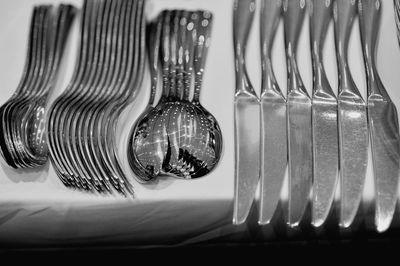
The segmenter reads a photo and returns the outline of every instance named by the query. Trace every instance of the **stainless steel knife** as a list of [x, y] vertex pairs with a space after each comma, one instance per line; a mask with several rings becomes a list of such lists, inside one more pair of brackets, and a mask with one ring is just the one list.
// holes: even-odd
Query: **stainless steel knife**
[[260, 102], [252, 86], [247, 73], [245, 62], [245, 53], [247, 41], [253, 20], [256, 6], [255, 0], [235, 0], [234, 5], [233, 31], [234, 45], [236, 80], [236, 87], [234, 103], [235, 153], [235, 184], [234, 203], [233, 224], [240, 224], [244, 223], [248, 215], [253, 202], [260, 175]]
[[296, 58], [298, 41], [302, 26], [305, 14], [306, 6], [305, 0], [283, 0], [283, 6], [285, 45], [286, 50], [288, 82], [287, 87], [287, 123], [288, 143], [289, 197], [288, 224], [293, 227], [297, 226], [300, 222], [306, 209], [309, 199], [312, 183], [312, 137], [311, 100], [303, 84], [298, 68]]
[[327, 30], [332, 17], [332, 1], [308, 0], [309, 7], [310, 29], [310, 41], [313, 75], [312, 117], [313, 155], [313, 188], [312, 213], [312, 224], [316, 227], [321, 226], [327, 218], [331, 208], [337, 186], [338, 176], [338, 139], [337, 100], [326, 75], [323, 63], [323, 48], [326, 37]]
[[367, 114], [366, 105], [354, 81], [349, 68], [348, 59], [348, 49], [349, 39], [354, 20], [357, 14], [357, 6], [356, 1], [342, 0], [337, 0], [333, 3], [334, 7], [334, 21], [335, 41], [338, 70], [338, 106], [339, 140], [340, 175], [341, 183], [340, 210], [340, 226], [346, 228], [352, 224], [360, 204], [364, 187], [367, 169], [369, 139], [368, 135]]
[[280, 89], [275, 77], [272, 64], [271, 51], [275, 35], [282, 13], [282, 0], [261, 0], [260, 27], [261, 52], [262, 68], [262, 80], [261, 95], [260, 99], [261, 103], [261, 134], [262, 142], [261, 171], [261, 193], [259, 215], [259, 225], [268, 224], [273, 216], [280, 198], [280, 194], [287, 166], [287, 145], [286, 122], [286, 101]]
[[378, 73], [376, 63], [376, 52], [381, 13], [382, 2], [379, 0], [360, 0], [358, 6], [362, 47], [367, 78], [367, 85], [368, 99], [367, 104], [369, 128], [371, 140], [375, 186], [375, 198], [376, 202], [375, 219], [376, 230], [382, 232], [388, 229], [392, 221], [398, 197], [397, 193], [398, 189], [400, 162], [400, 140], [397, 110], [384, 87]]

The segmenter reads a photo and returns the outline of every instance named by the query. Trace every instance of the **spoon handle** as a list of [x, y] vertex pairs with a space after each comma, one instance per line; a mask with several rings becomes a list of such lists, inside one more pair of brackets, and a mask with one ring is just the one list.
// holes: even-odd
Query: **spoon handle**
[[184, 54], [185, 52], [184, 61], [184, 90], [182, 98], [185, 101], [190, 101], [190, 96], [192, 80], [193, 63], [194, 51], [194, 44], [197, 36], [196, 31], [197, 26], [198, 22], [198, 16], [197, 12], [191, 12], [188, 21], [186, 28], [186, 36], [184, 46]]
[[177, 72], [177, 51], [176, 47], [179, 27], [179, 20], [181, 11], [179, 10], [173, 10], [172, 12], [171, 10], [170, 30], [170, 34], [169, 41], [170, 39], [169, 48], [169, 84], [169, 90], [168, 97], [171, 99], [176, 99], [177, 95], [177, 86], [176, 82]]
[[199, 21], [197, 31], [197, 39], [195, 44], [194, 59], [194, 70], [195, 76], [194, 91], [193, 102], [199, 102], [200, 93], [206, 60], [211, 38], [212, 18], [212, 14], [207, 11], [198, 11]]
[[161, 30], [162, 26], [161, 19], [158, 18], [155, 22], [149, 24], [148, 29], [148, 53], [150, 70], [151, 82], [151, 89], [150, 93], [149, 106], [154, 104], [157, 87], [158, 79], [158, 68], [159, 60], [160, 42]]
[[309, 7], [310, 27], [310, 36], [311, 52], [313, 72], [313, 92], [315, 93], [320, 92], [328, 94], [332, 96], [334, 95], [327, 78], [323, 65], [323, 48], [326, 37], [327, 30], [332, 17], [332, 5], [331, 1], [312, 0], [308, 0]]
[[358, 3], [358, 7], [360, 26], [361, 39], [366, 73], [368, 82], [367, 91], [369, 96], [374, 94], [384, 96], [385, 98], [389, 98], [385, 89], [384, 89], [376, 68], [376, 61], [377, 43], [380, 24], [381, 16], [381, 0], [360, 0]]
[[190, 13], [190, 12], [186, 10], [182, 10], [181, 15], [179, 19], [179, 26], [178, 30], [176, 47], [177, 51], [177, 72], [176, 76], [177, 96], [180, 101], [184, 93], [185, 87], [184, 64], [185, 66], [185, 57], [190, 55], [186, 52], [187, 50], [185, 45], [186, 43], [186, 39], [192, 37], [187, 33], [187, 29]]
[[167, 99], [169, 92], [170, 83], [169, 79], [170, 57], [170, 30], [171, 11], [167, 10], [163, 11], [163, 12], [161, 16], [162, 26], [161, 40], [162, 42], [161, 46], [162, 70], [162, 99], [163, 101]]
[[280, 93], [280, 90], [277, 84], [272, 65], [271, 56], [271, 51], [276, 32], [282, 12], [282, 0], [261, 0], [260, 27], [261, 52], [262, 70], [262, 88], [261, 92], [264, 93], [269, 90], [273, 90], [276, 92]]
[[308, 96], [308, 94], [303, 85], [303, 83], [298, 70], [296, 59], [297, 50], [298, 42], [302, 27], [305, 15], [305, 9], [306, 5], [305, 0], [284, 0], [283, 5], [284, 22], [285, 42], [285, 46], [287, 62], [288, 81], [288, 85], [287, 92], [298, 91]]
[[249, 94], [256, 96], [256, 94], [252, 86], [248, 77], [246, 68], [245, 63], [245, 54], [249, 33], [251, 29], [252, 24], [254, 17], [256, 6], [255, 0], [235, 0], [234, 5], [233, 37], [234, 39], [235, 66], [236, 76], [236, 94], [244, 93]]

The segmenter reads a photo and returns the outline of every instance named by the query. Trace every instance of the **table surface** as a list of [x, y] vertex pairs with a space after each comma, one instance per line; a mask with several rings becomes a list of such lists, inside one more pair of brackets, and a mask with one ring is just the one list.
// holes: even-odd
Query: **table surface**
[[[256, 226], [254, 212], [246, 225], [231, 226], [234, 188], [234, 138], [233, 129], [234, 67], [232, 37], [232, 0], [148, 0], [146, 8], [148, 20], [166, 8], [208, 9], [214, 13], [212, 41], [207, 61], [201, 98], [201, 103], [217, 118], [223, 133], [224, 143], [222, 159], [216, 169], [207, 176], [196, 180], [179, 180], [165, 177], [154, 183], [143, 185], [135, 181], [126, 159], [127, 135], [133, 123], [144, 108], [149, 96], [149, 75], [146, 67], [145, 78], [137, 98], [123, 113], [118, 124], [119, 140], [119, 154], [125, 170], [135, 187], [135, 198], [124, 198], [118, 195], [106, 196], [82, 193], [65, 188], [58, 179], [51, 165], [34, 171], [15, 171], [2, 163], [0, 169], [0, 242], [9, 245], [52, 245], [124, 243], [140, 245], [186, 244], [221, 239], [228, 241], [259, 239], [266, 240], [278, 239], [305, 235], [282, 226], [284, 213], [281, 207], [273, 224], [262, 228]], [[2, 83], [0, 97], [0, 106], [10, 97], [18, 84], [23, 68], [31, 13], [34, 5], [45, 3], [57, 3], [62, 1], [38, 0], [2, 0], [0, 4], [0, 79]], [[378, 53], [378, 68], [383, 82], [396, 105], [400, 107], [400, 91], [397, 87], [400, 82], [400, 52], [397, 40], [392, 1], [384, 1]], [[257, 13], [250, 36], [247, 59], [250, 78], [258, 94], [261, 86], [259, 39], [259, 18]], [[60, 77], [51, 99], [55, 99], [67, 85], [71, 77], [76, 58], [78, 43], [78, 19], [71, 33]], [[356, 83], [365, 99], [366, 86], [357, 20], [350, 41], [350, 66]], [[298, 66], [305, 85], [311, 95], [312, 75], [309, 42], [309, 25], [306, 17], [299, 43]], [[273, 49], [273, 62], [277, 79], [282, 89], [286, 93], [286, 70], [283, 35], [283, 25], [281, 20]], [[337, 92], [337, 74], [334, 48], [333, 23], [328, 30], [324, 53], [325, 68], [332, 87]], [[374, 189], [370, 157], [360, 217], [371, 216]], [[283, 206], [287, 195], [287, 176], [282, 193]], [[364, 228], [372, 228], [371, 222], [359, 222]], [[83, 1], [77, 0], [68, 0], [79, 8]], [[329, 224], [333, 227], [337, 221], [332, 213]], [[393, 227], [400, 225], [397, 212]]]

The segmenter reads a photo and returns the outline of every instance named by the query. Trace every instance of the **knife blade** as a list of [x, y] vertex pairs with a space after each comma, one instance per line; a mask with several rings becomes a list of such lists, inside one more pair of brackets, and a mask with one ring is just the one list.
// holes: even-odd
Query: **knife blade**
[[369, 137], [368, 133], [367, 114], [366, 105], [354, 81], [349, 68], [348, 59], [348, 47], [350, 35], [355, 18], [357, 14], [357, 6], [356, 1], [340, 0], [334, 1], [334, 21], [335, 41], [338, 70], [338, 106], [339, 140], [340, 175], [341, 183], [340, 208], [340, 215], [339, 222], [340, 226], [346, 228], [350, 226], [353, 222], [360, 204], [364, 187], [367, 169]]
[[381, 14], [381, 6], [382, 4], [380, 0], [360, 0], [358, 6], [361, 37], [367, 82], [367, 87], [368, 97], [367, 106], [369, 127], [371, 140], [373, 168], [375, 185], [375, 226], [377, 231], [382, 232], [388, 229], [392, 221], [397, 201], [398, 195], [397, 196], [400, 168], [400, 140], [397, 110], [384, 87], [377, 70], [376, 62], [377, 40], [379, 29]]
[[312, 137], [311, 100], [303, 83], [298, 68], [296, 58], [298, 41], [305, 15], [305, 11], [306, 7], [305, 0], [284, 0], [283, 6], [285, 46], [287, 62], [287, 73], [288, 77], [287, 92], [287, 119], [289, 180], [288, 225], [292, 227], [298, 226], [305, 212], [309, 199], [312, 183]]
[[272, 218], [276, 210], [278, 204], [287, 166], [287, 145], [286, 122], [286, 101], [277, 83], [273, 69], [271, 57], [271, 51], [275, 35], [282, 13], [282, 2], [279, 0], [264, 0], [261, 2], [260, 25], [261, 53], [262, 67], [262, 78], [261, 95], [260, 99], [261, 103], [261, 136], [262, 140], [261, 171], [261, 193], [259, 215], [258, 223], [261, 225], [268, 224]]
[[332, 2], [328, 1], [313, 0], [309, 0], [310, 34], [310, 40], [313, 75], [312, 117], [313, 155], [313, 188], [312, 213], [312, 224], [316, 227], [322, 226], [329, 214], [336, 190], [338, 178], [338, 136], [337, 105], [336, 97], [328, 81], [323, 64], [323, 48], [326, 37], [327, 30], [332, 17]]
[[235, 181], [234, 202], [233, 223], [238, 225], [244, 223], [248, 215], [253, 202], [260, 175], [260, 107], [259, 100], [252, 86], [246, 70], [245, 59], [245, 53], [248, 36], [252, 25], [255, 9], [255, 0], [235, 0], [234, 4], [233, 29], [236, 83], [236, 87], [234, 103], [235, 152]]

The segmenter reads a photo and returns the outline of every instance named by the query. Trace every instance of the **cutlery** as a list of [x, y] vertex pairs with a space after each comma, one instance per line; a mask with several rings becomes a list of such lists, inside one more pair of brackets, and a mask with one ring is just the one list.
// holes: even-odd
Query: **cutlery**
[[340, 210], [339, 225], [345, 228], [349, 227], [352, 223], [357, 213], [361, 200], [366, 176], [368, 156], [368, 147], [369, 143], [366, 105], [354, 81], [349, 67], [348, 58], [348, 49], [349, 39], [357, 12], [357, 1], [337, 0], [333, 3], [334, 24], [336, 52], [338, 71], [338, 108], [339, 142], [340, 174], [341, 183]]
[[50, 153], [57, 173], [61, 180], [66, 186], [87, 191], [96, 191], [100, 193], [110, 193], [114, 190], [124, 195], [133, 194], [133, 188], [122, 168], [116, 150], [116, 140], [118, 136], [115, 131], [119, 116], [128, 103], [133, 100], [142, 79], [144, 59], [144, 18], [143, 13], [144, 1], [100, 1], [86, 0], [83, 7], [81, 30], [81, 41], [77, 63], [74, 74], [68, 86], [61, 96], [56, 99], [49, 111], [49, 119], [47, 124]]
[[[220, 158], [222, 150], [222, 134], [217, 121], [200, 103], [200, 93], [206, 60], [207, 52], [209, 46], [212, 21], [212, 14], [207, 11], [188, 12], [183, 10], [168, 10], [163, 12], [156, 23], [161, 23], [160, 36], [160, 45], [154, 42], [150, 52], [150, 56], [157, 54], [159, 49], [162, 68], [162, 96], [154, 108], [149, 104], [146, 110], [147, 114], [142, 114], [134, 125], [129, 138], [128, 157], [131, 168], [141, 182], [147, 182], [161, 175], [165, 175], [185, 179], [198, 178], [206, 175], [216, 166]], [[152, 67], [152, 91], [156, 84], [157, 74], [156, 63]], [[193, 75], [194, 74], [193, 99], [189, 100]], [[194, 73], [185, 73], [186, 69]], [[156, 32], [150, 30], [150, 34], [155, 34]], [[158, 37], [150, 35], [150, 39]], [[153, 57], [150, 61], [155, 62]], [[151, 96], [150, 101], [154, 100]], [[155, 94], [151, 91], [151, 95]]]
[[76, 10], [72, 5], [60, 5], [53, 11], [52, 5], [43, 5], [35, 8], [33, 13], [26, 67], [20, 83], [16, 91], [10, 99], [1, 107], [2, 127], [2, 141], [0, 145], [2, 148], [2, 154], [9, 166], [16, 168], [32, 168], [44, 165], [48, 159], [48, 152], [46, 139], [45, 122], [45, 111], [47, 104], [48, 97], [52, 90], [56, 80], [66, 41], [68, 37], [72, 22], [75, 16]]
[[262, 72], [262, 81], [260, 102], [261, 102], [261, 144], [262, 149], [261, 162], [261, 187], [260, 210], [258, 223], [261, 225], [268, 224], [272, 218], [274, 214], [278, 204], [287, 166], [286, 102], [285, 98], [282, 93], [276, 80], [272, 64], [271, 51], [275, 35], [282, 13], [282, 1], [278, 0], [261, 0], [260, 27], [261, 50]]
[[288, 78], [287, 89], [287, 126], [288, 142], [289, 196], [288, 225], [292, 227], [297, 227], [303, 216], [309, 201], [312, 183], [313, 166], [312, 157], [312, 137], [311, 100], [303, 83], [298, 68], [296, 60], [298, 41], [305, 15], [306, 4], [304, 0], [285, 0], [283, 3], [283, 8], [285, 44], [287, 63], [287, 74]]
[[400, 142], [397, 110], [394, 104], [391, 100], [382, 82], [378, 73], [376, 63], [377, 43], [380, 24], [382, 2], [379, 0], [361, 0], [358, 4], [361, 38], [367, 81], [367, 91], [368, 95], [367, 106], [369, 128], [372, 150], [372, 156], [375, 185], [375, 225], [378, 232], [386, 231], [389, 227], [392, 221], [396, 206], [399, 176]]
[[233, 223], [238, 225], [244, 223], [248, 215], [253, 202], [260, 175], [260, 157], [261, 153], [260, 146], [260, 104], [259, 99], [255, 92], [248, 76], [245, 61], [245, 55], [247, 42], [254, 16], [256, 5], [255, 0], [235, 0], [234, 4], [233, 21], [234, 54], [235, 58], [236, 87], [234, 105], [235, 151], [235, 181], [234, 202]]
[[310, 40], [313, 76], [312, 115], [313, 156], [313, 192], [311, 216], [312, 216], [312, 223], [315, 227], [319, 227], [326, 221], [332, 205], [336, 189], [338, 178], [338, 165], [339, 161], [338, 156], [338, 137], [337, 102], [336, 97], [330, 85], [325, 72], [323, 60], [323, 48], [326, 37], [327, 30], [332, 17], [332, 1], [308, 0], [310, 24]]

